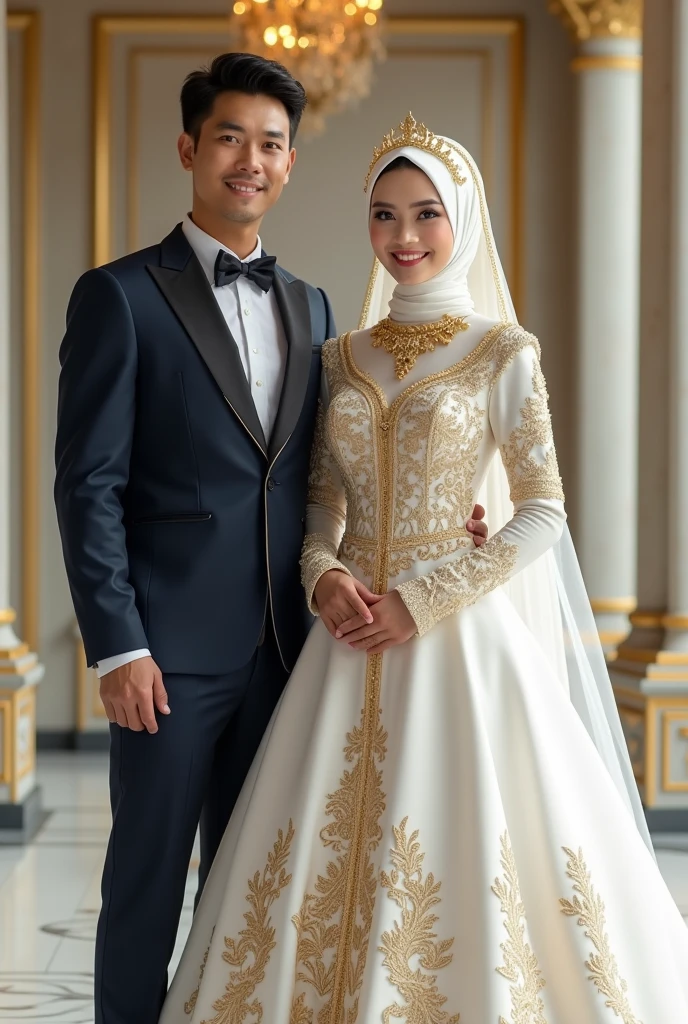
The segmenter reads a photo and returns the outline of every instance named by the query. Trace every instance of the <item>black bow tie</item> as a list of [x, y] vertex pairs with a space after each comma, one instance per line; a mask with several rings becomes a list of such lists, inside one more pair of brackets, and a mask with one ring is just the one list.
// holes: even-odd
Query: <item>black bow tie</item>
[[233, 255], [221, 249], [218, 253], [215, 263], [214, 272], [214, 280], [216, 288], [235, 282], [240, 276], [245, 276], [267, 293], [272, 286], [275, 272], [276, 257], [272, 256], [258, 258], [246, 263], [242, 262]]

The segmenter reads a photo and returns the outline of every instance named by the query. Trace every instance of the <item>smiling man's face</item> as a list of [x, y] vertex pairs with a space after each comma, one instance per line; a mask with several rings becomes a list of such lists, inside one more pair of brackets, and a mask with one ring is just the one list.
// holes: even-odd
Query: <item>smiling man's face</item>
[[194, 202], [194, 218], [210, 224], [223, 222], [238, 225], [254, 225], [256, 232], [264, 215], [278, 200], [294, 163], [295, 152], [290, 145], [290, 126], [286, 109], [279, 100], [264, 94], [250, 95], [239, 92], [224, 92], [218, 96], [210, 114], [202, 124], [197, 140], [185, 133], [179, 138], [179, 151], [183, 166], [193, 174]]

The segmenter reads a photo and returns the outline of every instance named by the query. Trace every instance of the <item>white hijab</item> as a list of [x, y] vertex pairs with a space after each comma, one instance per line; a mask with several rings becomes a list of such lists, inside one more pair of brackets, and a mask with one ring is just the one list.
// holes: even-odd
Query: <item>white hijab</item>
[[397, 283], [376, 260], [361, 326], [372, 323], [367, 311], [374, 308], [380, 316], [385, 316], [387, 302], [391, 318], [402, 323], [420, 323], [436, 321], [444, 315], [467, 316], [476, 311], [492, 319], [517, 321], [494, 242], [481, 174], [471, 155], [454, 140], [443, 138], [463, 182], [457, 183], [442, 160], [425, 150], [409, 145], [385, 153], [374, 166], [367, 192], [369, 218], [375, 185], [382, 171], [397, 158], [405, 157], [425, 173], [435, 187], [445, 208], [454, 236], [453, 248], [447, 266], [424, 284], [406, 285]]

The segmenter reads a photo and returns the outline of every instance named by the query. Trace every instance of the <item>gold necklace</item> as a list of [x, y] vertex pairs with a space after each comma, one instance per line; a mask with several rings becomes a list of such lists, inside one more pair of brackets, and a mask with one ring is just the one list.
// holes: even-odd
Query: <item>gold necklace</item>
[[395, 370], [397, 378], [402, 380], [413, 367], [420, 354], [433, 351], [438, 344], [448, 345], [457, 333], [468, 330], [469, 326], [466, 322], [467, 316], [453, 316], [445, 313], [439, 321], [417, 324], [403, 324], [388, 318], [381, 321], [372, 328], [371, 335], [373, 347], [382, 347], [395, 358]]

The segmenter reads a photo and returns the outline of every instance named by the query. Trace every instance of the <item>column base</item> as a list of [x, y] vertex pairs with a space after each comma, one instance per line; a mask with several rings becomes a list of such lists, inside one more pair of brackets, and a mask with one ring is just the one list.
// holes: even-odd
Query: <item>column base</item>
[[97, 730], [81, 732], [75, 729], [55, 730], [43, 730], [39, 729], [37, 733], [37, 748], [39, 752], [73, 751], [82, 752], [109, 752], [110, 746], [110, 730]]
[[94, 731], [77, 732], [75, 735], [75, 750], [85, 752], [100, 752], [109, 753], [110, 749], [110, 732], [108, 727], [107, 731]]
[[27, 644], [20, 641], [13, 629], [15, 614], [12, 609], [0, 610], [0, 844], [28, 842], [47, 817], [42, 810], [40, 791], [36, 783], [36, 691], [45, 669]]
[[41, 787], [35, 786], [24, 797], [21, 801], [14, 803], [0, 803], [0, 846], [11, 845], [23, 845], [31, 841], [50, 816], [50, 813], [43, 808]]
[[610, 666], [610, 675], [634, 772], [652, 831], [669, 831], [688, 830], [688, 655], [650, 646], [653, 624], [643, 620], [650, 616], [644, 615], [641, 622], [634, 623], [634, 632], [618, 650], [616, 659]]

